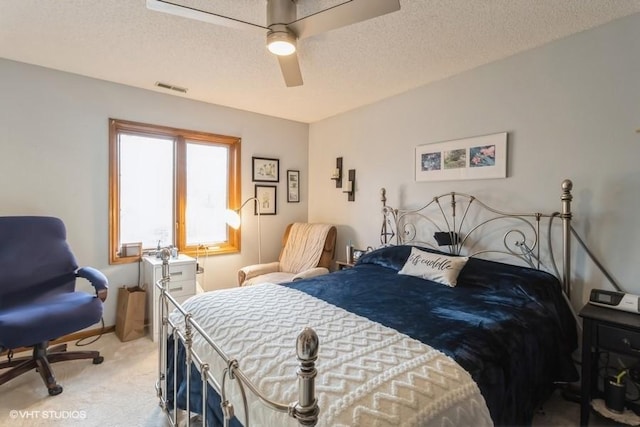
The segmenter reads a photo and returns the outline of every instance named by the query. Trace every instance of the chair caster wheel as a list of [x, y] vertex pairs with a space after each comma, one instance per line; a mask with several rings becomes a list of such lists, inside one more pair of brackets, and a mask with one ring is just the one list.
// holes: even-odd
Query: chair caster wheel
[[63, 387], [59, 385], [56, 385], [48, 389], [48, 392], [50, 396], [53, 396], [58, 395], [63, 392]]
[[93, 364], [100, 364], [104, 361], [104, 357], [103, 356], [99, 356], [94, 358], [93, 359]]

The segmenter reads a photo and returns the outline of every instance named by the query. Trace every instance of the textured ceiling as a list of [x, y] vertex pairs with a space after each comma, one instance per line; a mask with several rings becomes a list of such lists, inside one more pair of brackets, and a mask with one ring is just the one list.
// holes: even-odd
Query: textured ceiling
[[[143, 0], [0, 0], [0, 57], [207, 102], [304, 122], [313, 122], [473, 68], [640, 11], [640, 0], [401, 0], [401, 11], [301, 40], [298, 44], [299, 60], [305, 85], [288, 89], [284, 84], [276, 58], [266, 50], [264, 37], [253, 32], [218, 26], [148, 10]], [[174, 0], [182, 3], [251, 22], [265, 23], [265, 0]], [[305, 13], [341, 2], [337, 0], [299, 0], [299, 9]], [[189, 89], [184, 95], [154, 87], [157, 80]]]

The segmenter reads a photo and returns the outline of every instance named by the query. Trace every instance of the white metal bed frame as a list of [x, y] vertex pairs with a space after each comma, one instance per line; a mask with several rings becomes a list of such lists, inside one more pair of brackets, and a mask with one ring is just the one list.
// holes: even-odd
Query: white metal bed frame
[[[429, 203], [414, 209], [397, 209], [387, 205], [386, 190], [382, 187], [381, 195], [383, 222], [380, 234], [381, 245], [411, 245], [424, 246], [458, 255], [476, 257], [488, 254], [501, 254], [517, 258], [529, 267], [537, 269], [545, 269], [560, 277], [554, 255], [552, 237], [552, 227], [554, 218], [559, 217], [562, 222], [562, 284], [564, 293], [570, 299], [571, 291], [570, 273], [571, 269], [571, 219], [572, 183], [569, 179], [562, 181], [562, 211], [548, 214], [536, 212], [528, 213], [514, 213], [502, 211], [489, 206], [473, 196], [464, 193], [452, 192], [436, 196]], [[487, 234], [487, 227], [494, 227], [490, 230], [502, 232], [502, 246], [484, 246], [477, 251], [469, 243], [480, 241], [479, 237]], [[541, 257], [541, 228], [545, 219], [547, 223], [546, 243], [549, 256], [548, 265], [544, 264]], [[475, 211], [483, 213], [484, 217], [470, 219]], [[434, 236], [421, 234], [418, 231], [430, 230]], [[446, 243], [434, 244], [438, 238], [443, 239]]]
[[[197, 415], [199, 425], [207, 426], [207, 411], [208, 383], [220, 395], [225, 427], [229, 425], [230, 420], [235, 414], [233, 403], [226, 399], [226, 380], [234, 380], [238, 382], [242, 396], [245, 416], [244, 427], [250, 427], [249, 414], [245, 387], [273, 410], [286, 413], [297, 420], [300, 426], [316, 426], [319, 410], [315, 393], [315, 378], [317, 374], [315, 363], [318, 354], [319, 342], [316, 332], [310, 328], [304, 328], [297, 337], [296, 346], [297, 357], [300, 363], [297, 371], [298, 383], [298, 401], [287, 404], [272, 400], [264, 396], [253, 382], [241, 371], [238, 361], [229, 357], [213, 340], [183, 307], [168, 292], [170, 279], [169, 268], [170, 251], [164, 248], [161, 253], [162, 265], [162, 278], [154, 284], [161, 290], [159, 301], [160, 318], [159, 361], [158, 380], [156, 384], [156, 390], [160, 405], [172, 426], [177, 426], [180, 421], [180, 412], [171, 406], [166, 393], [168, 381], [173, 381], [173, 404], [177, 405], [177, 354], [178, 342], [185, 346], [186, 411], [184, 412], [187, 427], [192, 423], [190, 399], [191, 390], [190, 371], [193, 361], [201, 375], [202, 387], [202, 414]], [[192, 346], [194, 333], [199, 334], [216, 352], [228, 367], [224, 371], [222, 385], [211, 374], [210, 368], [194, 350]], [[172, 379], [167, 378], [167, 342], [169, 335], [169, 327], [174, 341], [173, 362], [174, 370]], [[184, 320], [184, 332], [169, 318], [169, 306], [181, 313]]]
[[[235, 413], [233, 403], [227, 400], [226, 386], [228, 381], [238, 381], [243, 401], [235, 404], [243, 405], [246, 419], [242, 420], [245, 427], [251, 427], [246, 392], [252, 393], [273, 410], [286, 413], [302, 426], [314, 426], [318, 423], [319, 409], [315, 392], [316, 362], [319, 348], [318, 336], [312, 328], [305, 328], [297, 338], [296, 349], [299, 366], [297, 371], [298, 383], [298, 401], [289, 403], [276, 402], [264, 396], [259, 389], [241, 370], [239, 361], [231, 358], [220, 348], [193, 318], [168, 292], [170, 251], [166, 249], [160, 254], [163, 261], [162, 278], [155, 284], [160, 290], [159, 306], [160, 326], [158, 373], [156, 389], [160, 405], [172, 427], [184, 422], [189, 427], [192, 421], [190, 396], [191, 392], [190, 370], [193, 362], [199, 372], [202, 382], [202, 400], [203, 414], [197, 415], [199, 424], [207, 426], [207, 383], [220, 395], [225, 427]], [[501, 252], [518, 257], [533, 268], [540, 268], [540, 236], [541, 219], [549, 219], [548, 233], [550, 242], [551, 222], [556, 216], [562, 220], [562, 285], [566, 296], [570, 299], [571, 243], [571, 220], [572, 182], [565, 179], [562, 183], [562, 211], [549, 214], [533, 213], [517, 214], [504, 212], [489, 207], [472, 196], [461, 193], [449, 193], [436, 197], [422, 208], [407, 210], [395, 209], [386, 205], [386, 191], [382, 188], [381, 197], [384, 218], [380, 236], [382, 245], [399, 244], [424, 244], [432, 246], [430, 242], [419, 240], [414, 219], [424, 220], [432, 224], [436, 230], [451, 237], [449, 248], [451, 253], [461, 254], [464, 244], [470, 241], [470, 235], [478, 234], [482, 227], [501, 219], [517, 219], [527, 232], [517, 229], [508, 229], [503, 237], [504, 250], [482, 250], [466, 255], [473, 256], [489, 252]], [[210, 372], [210, 368], [193, 349], [193, 334], [199, 334], [224, 361], [227, 367], [224, 372], [221, 385]], [[173, 381], [173, 404], [177, 405], [177, 354], [178, 342], [185, 347], [186, 408], [183, 413], [171, 407], [167, 393], [169, 381]], [[477, 206], [492, 214], [491, 218], [465, 229], [470, 206]], [[170, 308], [180, 313], [184, 322], [184, 331], [169, 319]], [[436, 221], [433, 216], [424, 215], [427, 208], [434, 208], [442, 214], [443, 222]], [[173, 357], [173, 378], [167, 378], [167, 357]], [[170, 335], [174, 340], [174, 350], [172, 356], [167, 356], [167, 342]], [[551, 243], [549, 243], [552, 266], [558, 276]], [[448, 197], [448, 209], [441, 201], [446, 202]]]

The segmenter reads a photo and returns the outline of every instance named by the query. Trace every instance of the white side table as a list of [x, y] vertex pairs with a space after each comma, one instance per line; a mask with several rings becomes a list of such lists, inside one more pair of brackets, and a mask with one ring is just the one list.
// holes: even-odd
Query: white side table
[[[155, 342], [158, 340], [160, 328], [159, 321], [159, 310], [158, 305], [160, 290], [154, 284], [162, 278], [162, 260], [158, 258], [148, 256], [143, 258], [144, 271], [143, 276], [143, 282], [146, 290], [147, 300], [146, 308], [148, 317], [147, 321], [151, 338]], [[196, 260], [189, 256], [180, 254], [177, 259], [169, 259], [169, 272], [171, 279], [169, 286], [169, 292], [180, 304], [190, 297], [196, 294]]]

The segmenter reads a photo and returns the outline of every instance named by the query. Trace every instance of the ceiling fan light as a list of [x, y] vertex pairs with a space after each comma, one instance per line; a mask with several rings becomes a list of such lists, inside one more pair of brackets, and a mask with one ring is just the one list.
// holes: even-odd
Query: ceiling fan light
[[294, 36], [289, 33], [285, 32], [270, 32], [267, 36], [267, 47], [270, 52], [276, 55], [283, 56], [287, 56], [295, 53], [296, 49], [296, 40]]
[[295, 46], [291, 43], [286, 41], [277, 41], [269, 43], [268, 47], [270, 52], [276, 55], [283, 56], [287, 56], [293, 54], [296, 50]]

